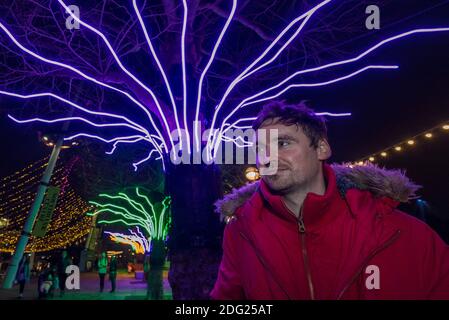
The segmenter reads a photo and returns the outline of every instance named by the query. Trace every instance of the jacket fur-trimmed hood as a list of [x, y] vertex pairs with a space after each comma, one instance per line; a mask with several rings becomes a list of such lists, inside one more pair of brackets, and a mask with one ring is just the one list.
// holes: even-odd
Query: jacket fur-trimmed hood
[[[387, 197], [400, 202], [405, 202], [417, 198], [416, 191], [421, 187], [409, 179], [402, 170], [389, 170], [370, 163], [362, 166], [351, 166], [336, 164], [332, 164], [331, 167], [335, 173], [338, 189], [343, 196], [348, 189], [354, 189], [367, 190], [377, 197]], [[216, 212], [220, 214], [223, 218], [232, 216], [237, 208], [244, 204], [246, 200], [250, 198], [258, 188], [259, 182], [250, 183], [238, 189], [234, 189], [222, 199], [215, 202]]]

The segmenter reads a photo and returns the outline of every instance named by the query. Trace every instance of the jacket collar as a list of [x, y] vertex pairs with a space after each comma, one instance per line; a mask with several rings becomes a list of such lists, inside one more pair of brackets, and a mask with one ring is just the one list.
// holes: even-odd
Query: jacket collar
[[[333, 181], [332, 176], [335, 176], [338, 191], [351, 207], [351, 213], [358, 213], [358, 208], [366, 206], [365, 200], [358, 201], [359, 197], [353, 195], [361, 195], [360, 191], [367, 191], [377, 199], [381, 199], [387, 211], [392, 209], [400, 202], [405, 202], [416, 198], [416, 192], [420, 187], [408, 178], [403, 171], [381, 168], [372, 164], [368, 163], [360, 166], [333, 164], [329, 166], [333, 172], [330, 176], [326, 164], [324, 174], [328, 176], [327, 183], [332, 185]], [[222, 199], [218, 200], [215, 204], [216, 212], [220, 214], [222, 218], [228, 221], [232, 220], [235, 216], [236, 209], [244, 204], [248, 199], [255, 206], [257, 202], [255, 198], [263, 198], [258, 191], [260, 188], [260, 182], [256, 182], [247, 184], [239, 188], [234, 189]]]
[[[347, 211], [345, 200], [343, 199], [338, 190], [336, 176], [332, 168], [328, 164], [323, 164], [323, 172], [326, 183], [326, 190], [324, 194], [320, 195], [310, 192], [306, 195], [301, 209], [304, 223], [307, 230], [313, 230], [321, 226], [330, 222], [343, 211]], [[265, 182], [261, 181], [259, 189], [260, 193], [267, 205], [271, 207], [274, 214], [285, 220], [296, 223], [298, 221], [294, 213], [289, 210], [281, 196], [273, 194], [268, 187]]]

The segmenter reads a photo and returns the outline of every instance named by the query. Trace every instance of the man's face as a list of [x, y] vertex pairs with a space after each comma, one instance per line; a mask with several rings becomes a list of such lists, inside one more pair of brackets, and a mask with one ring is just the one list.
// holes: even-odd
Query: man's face
[[[296, 125], [285, 125], [277, 121], [277, 119], [269, 119], [262, 124], [261, 129], [265, 129], [267, 133], [267, 143], [265, 151], [258, 152], [257, 159], [257, 165], [259, 169], [271, 166], [277, 167], [277, 171], [271, 175], [263, 175], [262, 178], [271, 190], [279, 194], [285, 194], [301, 188], [308, 185], [321, 171], [321, 161], [330, 157], [330, 148], [326, 140], [320, 140], [319, 144], [317, 148], [311, 146], [310, 140], [304, 133], [301, 127]], [[277, 142], [277, 158], [275, 154], [270, 154], [270, 147]], [[277, 130], [278, 134], [277, 141], [275, 136], [269, 134], [272, 129]]]

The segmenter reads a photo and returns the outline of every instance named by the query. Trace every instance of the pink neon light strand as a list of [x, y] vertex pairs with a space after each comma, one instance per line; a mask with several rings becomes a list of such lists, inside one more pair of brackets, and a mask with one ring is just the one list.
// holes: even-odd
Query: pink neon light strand
[[395, 40], [412, 35], [419, 33], [438, 32], [442, 32], [449, 31], [449, 28], [428, 28], [426, 29], [417, 29], [406, 32], [400, 34], [386, 39], [380, 42], [366, 50], [360, 54], [353, 58], [335, 62], [331, 63], [321, 66], [313, 68], [298, 71], [291, 75], [286, 78], [277, 84], [252, 96], [245, 99], [233, 110], [238, 109], [243, 106], [247, 102], [252, 100], [270, 91], [278, 88], [297, 76], [300, 75], [333, 67], [347, 64], [355, 62], [361, 59], [370, 53], [388, 43]]
[[237, 0], [233, 0], [233, 3], [231, 11], [221, 32], [214, 46], [209, 60], [200, 77], [198, 88], [197, 101], [195, 113], [195, 127], [194, 131], [196, 142], [197, 151], [199, 151], [200, 146], [200, 142], [198, 126], [199, 114], [200, 109], [203, 81], [207, 72], [211, 65], [214, 59], [219, 46], [233, 18], [236, 10], [237, 4]]
[[[179, 132], [180, 128], [179, 121], [176, 106], [170, 84], [165, 72], [155, 51], [150, 38], [146, 27], [139, 10], [137, 6], [137, 1], [133, 0], [133, 6], [137, 17], [139, 21], [140, 25], [145, 37], [151, 53], [160, 71], [167, 89], [172, 106], [176, 125]], [[181, 143], [182, 145], [182, 140]]]
[[[318, 87], [327, 85], [339, 82], [345, 80], [349, 79], [359, 74], [371, 69], [396, 69], [399, 67], [397, 66], [370, 65], [356, 71], [345, 76], [341, 77], [331, 80], [323, 82], [306, 84], [294, 84], [289, 86], [277, 94], [269, 97], [250, 102], [242, 106], [258, 103], [266, 100], [270, 100], [275, 98], [279, 96], [287, 91], [292, 88], [303, 87]], [[214, 146], [214, 158], [218, 152], [217, 148], [223, 134], [224, 126], [224, 122], [219, 131], [218, 138]], [[231, 114], [227, 117], [229, 117], [233, 114]]]
[[449, 31], [449, 27], [443, 27], [439, 28], [424, 28], [416, 29], [399, 34], [386, 39], [371, 47], [354, 58], [343, 60], [317, 67], [299, 71], [288, 77], [278, 84], [251, 97], [247, 98], [229, 114], [223, 122], [225, 122], [233, 113], [234, 115], [235, 110], [243, 106], [245, 102], [250, 100], [280, 86], [284, 84], [290, 80], [294, 77], [298, 75], [321, 70], [329, 68], [335, 66], [342, 65], [360, 60], [360, 59], [382, 46], [392, 41], [415, 34], [421, 33], [438, 32], [445, 32]]
[[70, 14], [73, 19], [78, 22], [83, 26], [87, 28], [95, 33], [101, 37], [103, 41], [106, 45], [117, 63], [122, 70], [126, 74], [130, 77], [146, 91], [150, 94], [152, 98], [156, 105], [166, 129], [167, 133], [169, 137], [173, 148], [174, 148], [174, 143], [170, 136], [171, 131], [164, 113], [162, 109], [156, 96], [152, 90], [145, 85], [133, 74], [124, 66], [114, 50], [111, 45], [109, 41], [104, 34], [95, 28], [81, 20], [81, 19], [74, 14], [62, 0], [58, 0], [59, 4], [65, 8], [67, 13]]
[[153, 127], [160, 137], [162, 137], [162, 135], [154, 121], [148, 109], [139, 102], [128, 93], [117, 88], [107, 84], [87, 75], [79, 70], [69, 65], [49, 59], [43, 57], [26, 48], [17, 41], [17, 40], [5, 26], [0, 22], [0, 27], [8, 36], [21, 50], [42, 61], [47, 63], [68, 69], [78, 74], [87, 80], [91, 81], [99, 85], [110, 89], [120, 93], [127, 97], [137, 105], [145, 112], [149, 119]]
[[[183, 0], [183, 8], [184, 12], [183, 15], [183, 19], [181, 39], [181, 53], [182, 75], [183, 97], [183, 107], [184, 127], [185, 133], [186, 131], [187, 149], [189, 154], [191, 153], [190, 146], [190, 137], [188, 125], [187, 120], [187, 87], [186, 70], [185, 47], [185, 40], [187, 24], [188, 10], [187, 4], [186, 0]], [[183, 136], [182, 134], [180, 138]]]
[[[304, 19], [306, 23], [310, 17], [319, 9], [323, 6], [330, 2], [330, 0], [327, 0], [322, 2], [310, 10], [295, 19], [285, 28], [282, 31], [276, 38], [261, 55], [248, 66], [230, 85], [225, 92], [218, 105], [217, 106], [212, 119], [211, 129], [215, 129], [215, 123], [219, 112], [226, 98], [232, 90], [241, 80], [259, 61], [263, 59], [283, 36], [298, 22]], [[294, 35], [290, 37], [286, 44], [291, 42], [297, 35], [302, 29], [305, 25], [305, 23], [302, 23]], [[284, 45], [278, 52], [275, 56], [276, 58], [282, 51], [286, 46]], [[208, 146], [211, 139], [212, 139], [212, 135], [209, 135], [208, 142]], [[214, 146], [214, 141], [211, 141], [211, 146]], [[270, 59], [269, 63], [273, 62]]]

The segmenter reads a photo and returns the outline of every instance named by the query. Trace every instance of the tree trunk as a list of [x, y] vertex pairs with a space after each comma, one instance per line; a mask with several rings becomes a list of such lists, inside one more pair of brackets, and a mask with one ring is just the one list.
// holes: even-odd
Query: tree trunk
[[169, 280], [173, 294], [173, 299], [177, 300], [208, 299], [216, 279], [221, 255], [221, 245], [222, 227], [218, 214], [214, 213], [213, 204], [222, 195], [220, 169], [215, 165], [198, 164], [194, 165], [181, 164], [177, 165], [167, 164], [166, 181], [166, 193], [172, 197], [172, 228], [168, 241], [170, 265]]
[[152, 247], [150, 255], [150, 270], [148, 271], [147, 286], [147, 298], [154, 300], [163, 300], [163, 268], [165, 263], [166, 257], [166, 253], [165, 244], [163, 240], [152, 240]]

